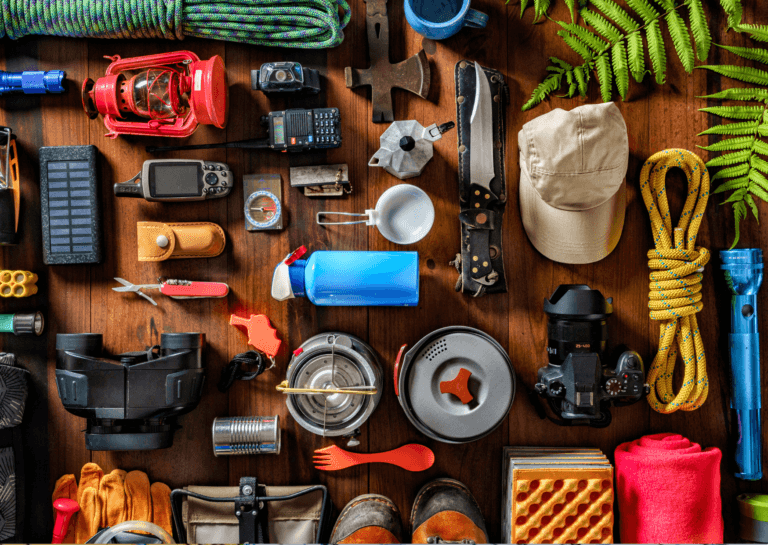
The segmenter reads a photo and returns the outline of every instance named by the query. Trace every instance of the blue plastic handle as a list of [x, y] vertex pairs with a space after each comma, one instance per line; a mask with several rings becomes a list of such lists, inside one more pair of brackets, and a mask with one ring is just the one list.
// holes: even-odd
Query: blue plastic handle
[[465, 16], [463, 26], [467, 27], [476, 28], [485, 28], [487, 24], [489, 19], [488, 15], [482, 12], [470, 8]]

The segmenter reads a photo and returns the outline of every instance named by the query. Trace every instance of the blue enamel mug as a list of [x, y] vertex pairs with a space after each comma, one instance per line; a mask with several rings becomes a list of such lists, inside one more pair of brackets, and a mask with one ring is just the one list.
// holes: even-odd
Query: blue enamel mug
[[405, 0], [405, 13], [407, 21], [415, 31], [425, 37], [436, 40], [440, 40], [448, 38], [459, 32], [463, 27], [484, 28], [488, 21], [488, 15], [470, 8], [470, 0]]

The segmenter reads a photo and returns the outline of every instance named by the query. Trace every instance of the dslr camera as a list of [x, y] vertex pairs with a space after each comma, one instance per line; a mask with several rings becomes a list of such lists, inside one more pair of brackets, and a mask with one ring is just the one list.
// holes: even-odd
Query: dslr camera
[[55, 374], [59, 397], [68, 412], [87, 419], [85, 439], [87, 449], [101, 451], [162, 449], [172, 446], [176, 425], [175, 418], [193, 410], [200, 401], [205, 377], [202, 360], [204, 335], [200, 333], [162, 333], [160, 345], [136, 352], [128, 352], [111, 357], [102, 357], [102, 334], [58, 334], [56, 340], [57, 362]]
[[548, 401], [549, 406], [556, 416], [547, 416], [555, 423], [566, 425], [590, 425], [594, 427], [605, 427], [611, 423], [610, 405], [623, 406], [635, 403], [650, 391], [644, 380], [644, 371], [642, 359], [635, 351], [624, 351], [614, 365], [610, 367], [606, 354], [608, 335], [607, 319], [613, 313], [612, 298], [605, 299], [600, 291], [591, 289], [586, 285], [561, 285], [544, 304], [544, 311], [548, 317], [548, 365], [538, 370], [538, 381], [535, 387], [536, 392]]

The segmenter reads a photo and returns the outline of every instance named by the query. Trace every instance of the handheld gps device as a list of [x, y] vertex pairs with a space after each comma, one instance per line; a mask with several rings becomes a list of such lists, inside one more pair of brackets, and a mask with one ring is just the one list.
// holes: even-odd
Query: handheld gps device
[[176, 159], [166, 159], [162, 160], [149, 160], [144, 162], [142, 169], [134, 178], [125, 182], [114, 184], [114, 194], [119, 197], [132, 197], [143, 198], [149, 201], [196, 201], [224, 197], [229, 194], [233, 183], [233, 175], [227, 164], [198, 160]]

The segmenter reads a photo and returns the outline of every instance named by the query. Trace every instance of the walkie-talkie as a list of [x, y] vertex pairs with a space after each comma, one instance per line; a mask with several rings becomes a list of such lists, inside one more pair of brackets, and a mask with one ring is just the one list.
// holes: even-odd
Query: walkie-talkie
[[283, 152], [299, 152], [320, 149], [340, 148], [342, 141], [340, 126], [340, 114], [338, 108], [320, 108], [311, 110], [303, 109], [294, 109], [272, 112], [262, 118], [262, 123], [268, 127], [269, 135], [267, 139], [256, 139], [214, 144], [158, 147], [149, 146], [145, 149], [150, 153], [168, 151], [227, 148], [262, 149], [271, 149]]

